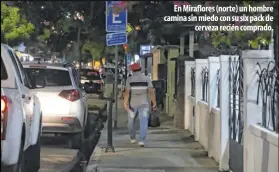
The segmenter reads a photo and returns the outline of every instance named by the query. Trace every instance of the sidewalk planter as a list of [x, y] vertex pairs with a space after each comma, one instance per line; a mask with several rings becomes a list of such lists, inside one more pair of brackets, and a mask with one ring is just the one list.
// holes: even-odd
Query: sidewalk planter
[[246, 144], [247, 150], [246, 156], [245, 158], [247, 163], [246, 166], [246, 172], [278, 172], [278, 133], [273, 132], [262, 127], [256, 124], [252, 124], [254, 125], [250, 125], [247, 131], [247, 139], [248, 141], [244, 144]]

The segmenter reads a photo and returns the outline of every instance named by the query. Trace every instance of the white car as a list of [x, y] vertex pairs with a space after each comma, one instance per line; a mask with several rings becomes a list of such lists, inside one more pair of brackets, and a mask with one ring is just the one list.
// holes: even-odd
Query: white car
[[80, 83], [80, 77], [78, 71], [70, 64], [67, 65], [63, 64], [51, 63], [53, 64], [45, 63], [32, 63], [22, 63], [28, 76], [31, 78], [35, 76], [41, 78], [41, 82], [46, 85], [43, 89], [33, 90], [39, 98], [42, 106], [43, 116], [42, 131], [43, 133], [58, 134], [68, 135], [70, 147], [78, 150], [83, 142], [84, 136], [84, 131], [86, 130], [87, 124], [88, 113], [87, 96], [83, 89]]
[[42, 113], [39, 100], [32, 92], [33, 87], [23, 68], [23, 67], [15, 53], [10, 47], [4, 44], [1, 44], [1, 169], [14, 172], [24, 171], [31, 172], [37, 172], [40, 167], [40, 141], [41, 127]]

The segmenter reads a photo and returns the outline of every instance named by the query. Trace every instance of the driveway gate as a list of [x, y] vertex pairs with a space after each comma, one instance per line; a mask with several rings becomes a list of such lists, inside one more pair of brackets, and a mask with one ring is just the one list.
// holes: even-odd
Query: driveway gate
[[243, 114], [243, 60], [239, 57], [230, 57], [229, 62], [229, 163], [230, 169], [234, 172], [243, 172], [243, 125], [244, 127]]

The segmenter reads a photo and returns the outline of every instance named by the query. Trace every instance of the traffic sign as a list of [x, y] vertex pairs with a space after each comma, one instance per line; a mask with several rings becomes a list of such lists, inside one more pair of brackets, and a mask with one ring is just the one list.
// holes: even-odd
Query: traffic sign
[[126, 32], [128, 37], [134, 30], [134, 29], [129, 22], [127, 25]]
[[126, 2], [124, 1], [106, 1], [106, 32], [126, 32], [127, 24], [127, 13]]
[[131, 61], [131, 54], [129, 52], [126, 57], [127, 65], [130, 65]]
[[127, 36], [125, 32], [121, 32], [117, 33], [112, 33], [106, 34], [106, 42], [107, 46], [111, 46], [125, 44], [127, 43]]

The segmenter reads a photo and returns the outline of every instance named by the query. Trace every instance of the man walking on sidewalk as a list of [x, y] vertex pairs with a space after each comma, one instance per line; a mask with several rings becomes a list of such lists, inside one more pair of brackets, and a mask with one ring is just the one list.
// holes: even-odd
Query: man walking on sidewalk
[[152, 110], [156, 110], [156, 101], [153, 86], [151, 81], [149, 77], [144, 75], [145, 74], [141, 73], [141, 68], [140, 64], [135, 63], [129, 67], [133, 71], [133, 75], [128, 78], [127, 78], [125, 91], [124, 94], [124, 107], [128, 113], [128, 127], [130, 138], [130, 142], [135, 144], [136, 140], [136, 135], [135, 122], [136, 116], [139, 116], [140, 124], [140, 139], [139, 144], [142, 148], [144, 146], [144, 142], [146, 138], [148, 127], [148, 121], [150, 108], [150, 99], [152, 103]]

